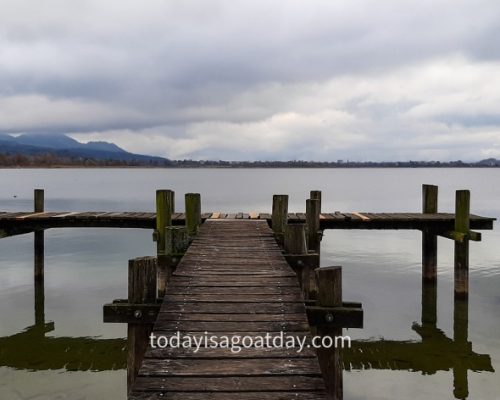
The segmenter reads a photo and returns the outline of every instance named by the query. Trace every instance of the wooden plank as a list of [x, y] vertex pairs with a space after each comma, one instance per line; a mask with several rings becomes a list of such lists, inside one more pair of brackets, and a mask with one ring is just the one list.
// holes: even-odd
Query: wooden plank
[[[181, 377], [172, 377], [165, 379], [139, 376], [133, 388], [138, 391], [185, 391], [190, 392], [194, 391], [207, 392], [223, 392], [234, 391], [238, 392], [242, 391], [246, 392], [255, 391], [258, 387], [258, 391], [324, 391], [324, 383], [322, 377], [316, 377], [295, 375], [293, 376], [266, 376], [244, 377]], [[235, 400], [240, 398], [238, 394]]]
[[371, 219], [365, 215], [362, 214], [358, 212], [354, 212], [351, 214], [360, 218], [364, 221], [367, 221]]
[[300, 295], [300, 290], [295, 286], [285, 288], [277, 286], [271, 286], [251, 287], [247, 286], [243, 287], [227, 286], [203, 286], [205, 287], [187, 285], [179, 286], [171, 286], [169, 282], [169, 287], [168, 292], [172, 291], [176, 294], [203, 294], [226, 295], [230, 294], [233, 295], [245, 295], [249, 294], [256, 295], [278, 295], [283, 293]]
[[156, 393], [146, 392], [136, 392], [128, 396], [130, 400], [207, 400], [207, 398], [214, 400], [288, 400], [292, 399], [297, 400], [323, 400], [327, 398], [324, 393], [316, 391], [309, 392], [299, 391], [253, 391], [241, 392], [243, 391], [213, 392], [209, 394], [205, 392], [180, 392], [170, 391], [168, 392], [160, 392]]
[[281, 321], [307, 322], [307, 318], [303, 313], [289, 314], [286, 315], [282, 314], [255, 314], [245, 313], [231, 314], [209, 313], [186, 313], [186, 314], [178, 312], [162, 312], [161, 314], [162, 321], [172, 320], [173, 321], [181, 320], [186, 321], [196, 321], [211, 322], [215, 321], [228, 322], [258, 322]]
[[295, 358], [291, 359], [286, 362], [279, 362], [275, 359], [240, 359], [231, 358], [216, 360], [217, 370], [214, 372], [214, 359], [151, 359], [143, 365], [139, 372], [141, 376], [169, 377], [196, 376], [200, 377], [213, 376], [216, 371], [217, 377], [232, 377], [237, 376], [241, 377], [252, 376], [277, 376], [281, 375], [288, 376], [292, 373], [295, 375], [315, 375], [319, 376], [320, 372], [318, 364], [316, 360], [309, 358]]
[[32, 213], [21, 215], [16, 217], [16, 220], [23, 220], [32, 217], [41, 216], [46, 214], [48, 213], [43, 212], [39, 212], [37, 213]]
[[316, 358], [316, 350], [306, 346], [301, 352], [297, 352], [297, 347], [290, 348], [266, 347], [255, 347], [247, 348], [241, 352], [233, 352], [229, 349], [220, 348], [202, 347], [195, 353], [192, 348], [174, 348], [170, 347], [160, 348], [148, 348], [145, 358], [167, 358], [171, 359], [198, 358], [212, 359], [229, 358], [244, 359], [249, 358], [253, 359], [262, 358], [280, 359], [281, 358]]
[[289, 321], [240, 321], [236, 322], [228, 321], [205, 321], [163, 320], [164, 314], [159, 315], [155, 328], [156, 331], [187, 331], [202, 332], [206, 331], [211, 332], [220, 331], [237, 332], [241, 335], [246, 335], [247, 332], [262, 332], [262, 333], [278, 331], [281, 330], [288, 333], [309, 331], [309, 326], [307, 321], [303, 322]]
[[277, 314], [293, 314], [305, 312], [305, 306], [301, 303], [285, 303], [275, 302], [271, 303], [257, 302], [246, 303], [224, 302], [195, 302], [185, 303], [179, 302], [177, 303], [165, 304], [160, 311], [169, 312], [197, 313], [222, 313], [239, 314], [243, 309], [250, 314], [268, 314], [272, 313]]
[[244, 303], [263, 302], [268, 303], [279, 302], [277, 303], [286, 302], [295, 302], [304, 303], [300, 293], [292, 294], [265, 295], [263, 294], [259, 295], [241, 294], [243, 295], [233, 294], [171, 294], [167, 293], [163, 301], [170, 302], [219, 302], [226, 303], [230, 302], [237, 303]]

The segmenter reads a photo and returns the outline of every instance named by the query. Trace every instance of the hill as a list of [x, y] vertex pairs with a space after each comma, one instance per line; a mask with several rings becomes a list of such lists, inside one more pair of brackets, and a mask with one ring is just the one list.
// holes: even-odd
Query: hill
[[66, 135], [54, 134], [24, 134], [16, 137], [8, 135], [0, 135], [0, 153], [3, 157], [4, 163], [7, 158], [11, 163], [14, 158], [22, 163], [31, 162], [35, 165], [39, 164], [48, 165], [52, 163], [64, 165], [126, 165], [165, 166], [169, 164], [169, 160], [164, 158], [127, 152], [115, 144], [102, 141], [82, 143]]

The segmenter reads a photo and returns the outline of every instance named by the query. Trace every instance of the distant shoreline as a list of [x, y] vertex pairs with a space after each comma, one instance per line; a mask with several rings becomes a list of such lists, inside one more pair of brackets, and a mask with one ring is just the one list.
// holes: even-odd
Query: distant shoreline
[[318, 166], [314, 165], [310, 166], [263, 166], [259, 165], [255, 166], [217, 166], [211, 165], [189, 166], [150, 166], [142, 165], [132, 166], [122, 165], [112, 166], [98, 165], [92, 166], [70, 165], [44, 166], [0, 166], [0, 170], [19, 170], [28, 169], [26, 170], [39, 169], [236, 169], [324, 169], [486, 169], [495, 169], [500, 168], [500, 165], [448, 165], [431, 165], [409, 166], [385, 166], [381, 165], [361, 166]]

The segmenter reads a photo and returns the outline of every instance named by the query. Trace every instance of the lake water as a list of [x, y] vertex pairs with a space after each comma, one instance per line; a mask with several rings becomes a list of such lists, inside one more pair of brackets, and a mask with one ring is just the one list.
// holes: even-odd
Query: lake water
[[[468, 304], [453, 304], [453, 242], [439, 237], [438, 263], [437, 329], [420, 329], [422, 308], [421, 263], [421, 233], [417, 231], [326, 231], [322, 244], [322, 265], [343, 265], [344, 300], [362, 302], [365, 312], [363, 329], [343, 330], [356, 340], [351, 354], [345, 354], [346, 370], [343, 375], [345, 400], [373, 399], [455, 399], [493, 400], [500, 397], [500, 232], [496, 230], [483, 232], [483, 241], [470, 243], [470, 298]], [[0, 399], [126, 399], [126, 372], [124, 368], [126, 325], [102, 323], [102, 305], [116, 298], [125, 298], [127, 294], [127, 259], [156, 253], [150, 230], [136, 229], [49, 229], [45, 234], [45, 304], [38, 303], [37, 319], [46, 329], [35, 329], [35, 307], [33, 281], [33, 234], [0, 239]], [[33, 188], [45, 188], [46, 211], [154, 211], [156, 189], [176, 190], [176, 209], [182, 211], [184, 192], [201, 192], [203, 211], [249, 212], [254, 211], [270, 212], [273, 194], [286, 193], [290, 195], [289, 211], [303, 211], [310, 190], [323, 190], [323, 211], [421, 212], [421, 184], [426, 183], [439, 185], [439, 211], [454, 212], [455, 189], [471, 189], [471, 213], [500, 218], [500, 169], [237, 169], [194, 169], [172, 170], [150, 169], [59, 169], [45, 170], [0, 170], [0, 211], [31, 211]], [[454, 335], [469, 335], [464, 342], [454, 341]], [[468, 311], [468, 324], [458, 323]]]

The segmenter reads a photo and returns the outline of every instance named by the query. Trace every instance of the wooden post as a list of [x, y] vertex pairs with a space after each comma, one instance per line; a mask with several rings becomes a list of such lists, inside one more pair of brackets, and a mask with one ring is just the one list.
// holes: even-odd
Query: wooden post
[[156, 190], [156, 229], [153, 236], [157, 243], [157, 283], [158, 297], [162, 297], [164, 295], [166, 288], [166, 281], [168, 273], [169, 263], [166, 254], [166, 245], [165, 236], [166, 228], [172, 225], [172, 215], [174, 211], [174, 205], [175, 193], [171, 190]]
[[[455, 257], [454, 261], [455, 273], [455, 298], [468, 299], [469, 275], [469, 238], [467, 237], [461, 242], [455, 240]], [[470, 192], [467, 190], [457, 190], [456, 195], [455, 224], [455, 232], [466, 233], [469, 233], [470, 203]]]
[[183, 255], [187, 249], [189, 245], [189, 237], [187, 233], [187, 229], [184, 227], [177, 226], [175, 227], [166, 227], [166, 254], [170, 256]]
[[[293, 255], [300, 256], [307, 255], [306, 236], [306, 225], [302, 223], [296, 224], [288, 224], [285, 226], [284, 237], [284, 251], [286, 255]], [[310, 299], [311, 283], [311, 273], [313, 269], [308, 265], [304, 265], [304, 263], [299, 261], [299, 262], [293, 264], [293, 269], [297, 275], [304, 299]]]
[[158, 298], [162, 298], [165, 294], [169, 279], [174, 271], [189, 245], [189, 237], [186, 228], [177, 226], [175, 227], [171, 226], [165, 228], [165, 240], [166, 244], [165, 249], [165, 254], [158, 255], [158, 270], [157, 293]]
[[172, 215], [174, 208], [174, 192], [170, 190], [156, 190], [156, 226], [155, 237], [157, 244], [157, 254], [165, 254], [165, 228], [172, 225]]
[[34, 192], [34, 212], [36, 213], [40, 212], [44, 212], [44, 190], [42, 189], [35, 189]]
[[[43, 280], [44, 272], [44, 230], [35, 230], [34, 235], [34, 276], [35, 280]], [[34, 189], [34, 212], [39, 213], [44, 212], [44, 189]]]
[[284, 235], [284, 250], [286, 254], [291, 254], [296, 255], [307, 254], [306, 240], [305, 231], [305, 224], [287, 224], [285, 228]]
[[314, 190], [310, 191], [310, 199], [313, 200], [319, 200], [319, 211], [321, 214], [321, 208], [322, 192], [318, 190]]
[[[342, 400], [343, 396], [343, 365], [341, 353], [339, 348], [333, 347], [329, 349], [321, 348], [317, 350], [318, 357], [322, 366], [322, 370], [328, 395], [334, 400]], [[338, 266], [319, 268], [315, 270], [319, 288], [318, 299], [319, 306], [331, 307], [342, 306], [342, 269]], [[318, 335], [323, 336], [328, 335], [333, 337], [338, 336], [342, 336], [342, 328], [326, 328], [323, 326], [318, 326]]]
[[321, 204], [319, 199], [307, 199], [306, 202], [306, 221], [307, 225], [308, 237], [308, 249], [313, 252], [320, 253], [320, 210]]
[[[422, 277], [425, 282], [436, 282], [437, 278], [437, 235], [429, 232], [425, 228], [422, 232]], [[438, 209], [438, 187], [433, 185], [422, 185], [422, 213], [437, 213]]]
[[[155, 257], [143, 257], [129, 260], [128, 277], [128, 300], [130, 304], [135, 304], [154, 303], [156, 298], [157, 263]], [[127, 340], [128, 346], [127, 369], [127, 388], [130, 389], [137, 375], [149, 341], [149, 336], [152, 330], [153, 325], [149, 324], [135, 324], [129, 323]]]
[[192, 237], [196, 235], [201, 224], [201, 197], [199, 193], [187, 193], [185, 196], [185, 222], [187, 230], [188, 236]]
[[318, 302], [320, 306], [331, 307], [342, 306], [342, 268], [339, 266], [318, 268], [315, 270], [318, 282], [318, 287], [319, 291], [318, 296]]
[[292, 224], [287, 224], [285, 228], [284, 239], [284, 252], [287, 260], [297, 275], [304, 299], [306, 300], [315, 299], [317, 296], [317, 284], [314, 271], [318, 266], [318, 259], [317, 255], [308, 255], [306, 241], [306, 224], [302, 223], [296, 223]]
[[281, 245], [283, 244], [285, 227], [287, 223], [288, 219], [288, 195], [273, 195], [272, 216], [272, 229], [275, 235], [277, 242]]

